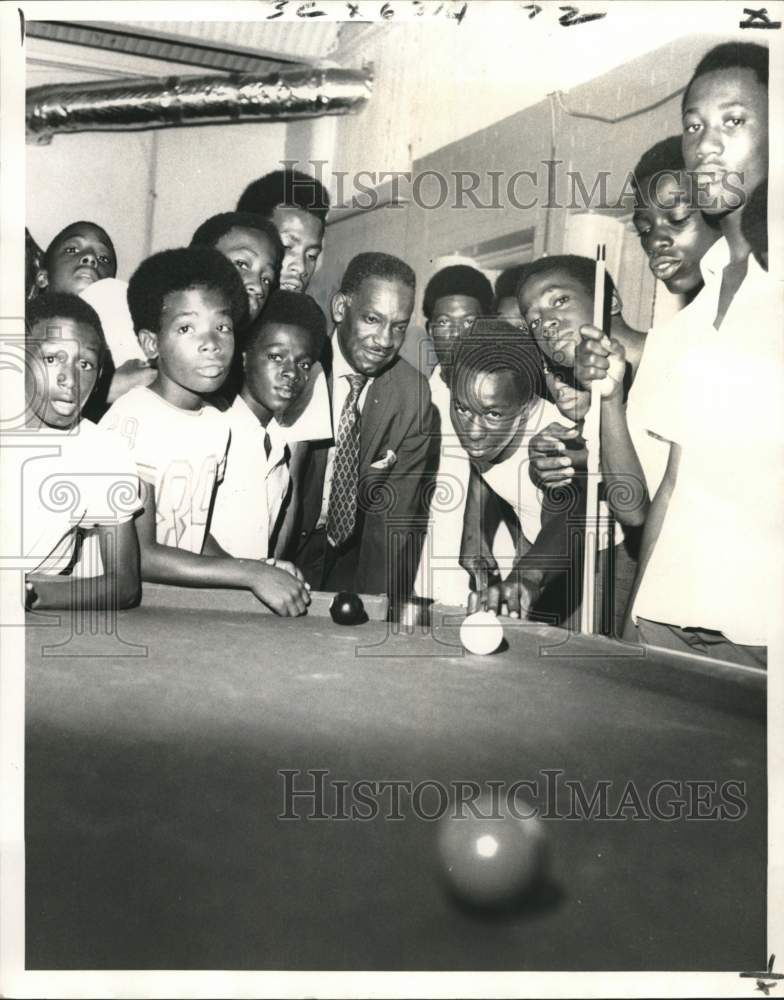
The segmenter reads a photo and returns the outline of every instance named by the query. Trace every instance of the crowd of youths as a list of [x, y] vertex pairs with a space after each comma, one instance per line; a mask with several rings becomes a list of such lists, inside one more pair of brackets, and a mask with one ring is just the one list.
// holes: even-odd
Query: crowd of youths
[[[576, 536], [585, 520], [586, 447], [581, 428], [597, 381], [601, 408], [601, 474], [616, 530], [604, 540], [605, 629], [618, 637], [755, 665], [766, 664], [768, 578], [775, 568], [784, 380], [779, 293], [767, 274], [768, 52], [756, 43], [726, 43], [702, 58], [682, 98], [683, 134], [656, 143], [636, 164], [634, 224], [654, 275], [687, 303], [673, 320], [646, 333], [629, 327], [615, 282], [606, 275], [604, 327], [594, 327], [594, 261], [574, 255], [547, 256], [504, 272], [493, 288], [481, 271], [462, 264], [441, 269], [425, 287], [423, 308], [437, 361], [429, 379], [399, 356], [415, 304], [416, 275], [402, 259], [370, 250], [352, 258], [331, 301], [329, 321], [307, 290], [323, 248], [329, 197], [319, 181], [286, 169], [251, 183], [235, 208], [200, 224], [189, 246], [157, 253], [140, 263], [127, 285], [116, 280], [117, 262], [111, 236], [93, 222], [72, 222], [53, 239], [34, 273], [28, 305], [27, 423], [58, 444], [57, 457], [36, 461], [35, 480], [25, 481], [27, 554], [41, 562], [27, 577], [28, 608], [135, 606], [144, 582], [247, 589], [280, 616], [305, 614], [312, 589], [389, 594], [394, 615], [414, 597], [455, 600], [569, 627], [580, 607], [582, 570]], [[60, 476], [77, 486], [77, 501], [66, 510], [47, 499], [46, 484]]]

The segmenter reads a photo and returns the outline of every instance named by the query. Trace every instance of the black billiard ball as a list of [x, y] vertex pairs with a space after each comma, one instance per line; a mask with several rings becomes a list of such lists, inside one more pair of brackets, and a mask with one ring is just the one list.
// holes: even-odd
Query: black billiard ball
[[368, 619], [362, 600], [357, 594], [345, 592], [339, 592], [335, 596], [330, 606], [330, 615], [336, 624], [349, 626], [366, 623]]

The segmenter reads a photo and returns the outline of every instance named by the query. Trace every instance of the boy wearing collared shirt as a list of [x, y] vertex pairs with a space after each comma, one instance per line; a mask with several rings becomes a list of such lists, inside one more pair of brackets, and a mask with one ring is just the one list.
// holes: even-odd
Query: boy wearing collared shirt
[[[767, 611], [769, 580], [779, 564], [775, 542], [780, 532], [777, 502], [782, 490], [781, 438], [784, 377], [780, 324], [781, 292], [753, 257], [742, 223], [751, 194], [768, 175], [768, 52], [754, 43], [729, 43], [715, 47], [700, 62], [683, 97], [683, 149], [686, 168], [696, 179], [701, 211], [718, 217], [722, 237], [704, 256], [701, 265], [705, 286], [698, 296], [664, 328], [653, 331], [629, 399], [627, 418], [670, 444], [667, 468], [646, 518], [628, 636], [634, 637], [633, 623], [643, 642], [749, 665], [765, 665], [768, 636]], [[741, 453], [750, 475], [733, 469]]]
[[[313, 364], [319, 356], [326, 336], [326, 318], [314, 300], [304, 294], [280, 290], [271, 293], [264, 311], [248, 331], [242, 356], [243, 379], [240, 391], [227, 413], [231, 428], [231, 437], [224, 479], [218, 488], [212, 520], [212, 533], [218, 543], [232, 556], [257, 559], [267, 558], [290, 483], [289, 446], [297, 437], [293, 430], [281, 426], [277, 420], [300, 396], [308, 382]], [[321, 436], [331, 438], [331, 426], [326, 426]]]

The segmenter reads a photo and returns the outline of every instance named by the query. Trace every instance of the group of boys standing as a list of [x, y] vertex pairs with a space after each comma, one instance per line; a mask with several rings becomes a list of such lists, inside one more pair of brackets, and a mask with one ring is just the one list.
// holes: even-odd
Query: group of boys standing
[[[765, 662], [764, 574], [773, 546], [782, 388], [779, 296], [767, 273], [767, 247], [763, 244], [767, 163], [767, 49], [729, 42], [704, 56], [683, 96], [683, 141], [659, 143], [638, 163], [635, 223], [655, 276], [694, 300], [668, 325], [644, 335], [625, 324], [617, 290], [608, 276], [604, 329], [593, 328], [593, 261], [569, 255], [542, 258], [502, 276], [494, 292], [478, 270], [460, 265], [437, 272], [424, 291], [424, 312], [438, 362], [429, 380], [400, 356], [415, 301], [415, 272], [388, 253], [361, 253], [350, 262], [330, 303], [332, 337], [322, 310], [306, 293], [322, 249], [329, 198], [319, 182], [292, 171], [277, 171], [248, 186], [234, 211], [215, 216], [198, 228], [189, 247], [157, 253], [139, 265], [126, 289], [138, 357], [118, 358], [103, 383], [107, 409], [97, 427], [79, 418], [96, 384], [122, 308], [101, 310], [100, 287], [114, 281], [116, 259], [109, 235], [92, 223], [76, 222], [57, 235], [45, 253], [28, 309], [28, 422], [61, 441], [60, 472], [74, 480], [110, 468], [138, 499], [119, 513], [87, 489], [66, 521], [41, 507], [29, 553], [43, 562], [27, 579], [28, 607], [132, 606], [140, 600], [140, 581], [248, 589], [279, 615], [300, 615], [308, 609], [310, 589], [389, 594], [395, 614], [414, 592], [441, 597], [426, 564], [440, 516], [429, 502], [453, 471], [464, 493], [459, 526], [443, 520], [454, 568], [468, 572], [470, 610], [484, 606], [567, 625], [581, 602], [572, 532], [584, 520], [585, 450], [580, 431], [594, 379], [600, 386], [602, 474], [619, 529], [612, 539], [614, 634], [749, 663]], [[512, 541], [504, 573], [493, 547], [502, 521]], [[743, 447], [749, 475], [727, 474]], [[750, 338], [739, 334], [753, 306], [757, 332]], [[748, 463], [758, 447], [773, 471]], [[733, 203], [725, 180], [732, 174], [740, 195]], [[98, 543], [87, 569], [88, 539]], [[695, 176], [704, 201], [695, 204]]]

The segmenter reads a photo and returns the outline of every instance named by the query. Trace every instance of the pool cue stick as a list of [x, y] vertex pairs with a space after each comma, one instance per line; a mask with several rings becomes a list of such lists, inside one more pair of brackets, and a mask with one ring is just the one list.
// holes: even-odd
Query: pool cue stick
[[[587, 471], [584, 552], [580, 629], [583, 634], [593, 634], [595, 630], [596, 567], [598, 544], [599, 516], [598, 490], [600, 470], [600, 423], [601, 397], [599, 389], [599, 380], [592, 380], [591, 385], [591, 397], [590, 406], [584, 421], [584, 434], [587, 450]], [[606, 244], [597, 244], [596, 256], [593, 325], [603, 330], [606, 257]]]

